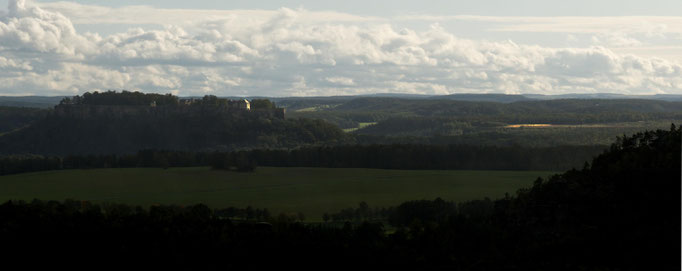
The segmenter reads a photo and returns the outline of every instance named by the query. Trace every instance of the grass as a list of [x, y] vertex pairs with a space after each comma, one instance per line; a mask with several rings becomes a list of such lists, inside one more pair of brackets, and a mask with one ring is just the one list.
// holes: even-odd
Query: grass
[[583, 128], [587, 129], [592, 128], [635, 128], [640, 130], [653, 129], [665, 129], [669, 128], [671, 123], [679, 123], [681, 120], [660, 120], [656, 121], [649, 121], [627, 122], [602, 123], [592, 124], [513, 124], [500, 127], [502, 128], [513, 129], [526, 128], [547, 129], [578, 128], [582, 129]]
[[274, 214], [282, 212], [302, 212], [312, 221], [320, 220], [323, 212], [336, 212], [343, 208], [354, 207], [361, 201], [365, 201], [372, 207], [388, 207], [409, 200], [442, 198], [447, 200], [464, 201], [487, 197], [496, 198], [504, 196], [505, 192], [512, 193], [523, 187], [529, 187], [538, 176], [546, 177], [553, 172], [523, 171], [427, 171], [360, 169], [298, 168], [260, 167], [253, 173], [242, 173], [212, 170], [207, 168], [178, 168], [162, 169], [146, 168], [49, 171], [5, 176], [0, 177], [0, 201], [23, 199], [62, 200], [66, 199], [87, 200], [97, 203], [113, 202], [147, 206], [158, 204], [168, 204], [185, 205], [203, 203], [213, 208], [252, 206], [258, 208], [267, 208]]
[[316, 107], [310, 107], [306, 108], [303, 108], [295, 110], [295, 112], [313, 112], [318, 111], [318, 108]]
[[[503, 134], [510, 138], [515, 138], [519, 144], [525, 144], [537, 146], [579, 145], [602, 145], [607, 146], [611, 144], [615, 141], [617, 136], [629, 135], [648, 130], [662, 129], [669, 130], [671, 123], [679, 124], [681, 120], [663, 120], [661, 121], [625, 122], [613, 123], [573, 125], [551, 124], [543, 126], [521, 126], [514, 128], [495, 127], [491, 130]], [[474, 137], [474, 142], [479, 139]]]
[[378, 122], [360, 122], [359, 124], [358, 122], [358, 127], [353, 128], [343, 129], [344, 132], [348, 132], [347, 133], [356, 131], [372, 125], [374, 125]]

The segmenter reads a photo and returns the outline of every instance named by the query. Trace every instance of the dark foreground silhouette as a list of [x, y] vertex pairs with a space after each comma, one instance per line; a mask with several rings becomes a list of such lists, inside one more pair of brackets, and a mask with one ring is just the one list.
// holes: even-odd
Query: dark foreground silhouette
[[19, 264], [22, 268], [67, 266], [73, 268], [104, 269], [186, 269], [190, 270], [273, 269], [406, 269], [481, 270], [679, 270], [680, 266], [680, 129], [674, 127], [668, 131], [650, 131], [619, 139], [611, 148], [580, 170], [572, 170], [546, 180], [538, 179], [531, 188], [518, 191], [516, 195], [495, 201], [485, 200], [456, 204], [440, 200], [407, 202], [391, 209], [387, 221], [392, 227], [380, 223], [302, 224], [284, 216], [272, 218], [266, 223], [232, 220], [205, 206], [140, 208], [121, 205], [97, 205], [84, 202], [7, 202], [0, 206], [0, 243], [4, 267]]

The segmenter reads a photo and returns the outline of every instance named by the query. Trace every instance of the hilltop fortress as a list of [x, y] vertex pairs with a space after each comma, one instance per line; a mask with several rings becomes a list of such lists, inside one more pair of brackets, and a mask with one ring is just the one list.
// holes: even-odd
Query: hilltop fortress
[[285, 119], [285, 109], [276, 107], [274, 103], [264, 99], [257, 99], [250, 101], [245, 99], [235, 100], [224, 99], [209, 95], [199, 98], [193, 98], [181, 99], [176, 96], [155, 94], [145, 94], [138, 92], [119, 92], [109, 91], [101, 93], [86, 93], [81, 96], [76, 96], [62, 100], [52, 111], [55, 116], [81, 119], [102, 118], [123, 118], [139, 116], [171, 117], [180, 114], [188, 116], [231, 115], [238, 117], [256, 117]]

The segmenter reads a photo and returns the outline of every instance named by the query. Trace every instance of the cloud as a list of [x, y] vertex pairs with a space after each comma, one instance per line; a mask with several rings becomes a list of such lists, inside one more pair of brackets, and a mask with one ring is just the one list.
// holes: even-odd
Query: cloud
[[326, 81], [334, 85], [345, 86], [354, 86], [356, 85], [353, 80], [352, 78], [342, 77], [337, 77], [329, 77], [325, 78]]
[[[480, 16], [466, 15], [444, 16], [410, 15], [395, 17], [397, 21], [443, 23], [470, 25], [474, 24], [490, 36], [501, 35], [515, 35], [520, 37], [524, 35], [543, 36], [550, 38], [556, 38], [556, 34], [565, 34], [570, 44], [574, 44], [579, 40], [578, 36], [588, 36], [583, 38], [591, 46], [604, 46], [614, 48], [637, 47], [643, 46], [664, 48], [673, 44], [681, 45], [682, 39], [682, 17], [668, 16], [628, 16], [606, 17], [576, 17], [566, 16], [552, 17], [494, 16]], [[682, 59], [682, 55], [678, 54], [678, 59]]]
[[601, 33], [592, 37], [592, 43], [605, 46], [616, 47], [635, 47], [642, 46], [643, 42], [635, 38], [629, 36], [629, 35], [622, 32], [613, 32], [609, 33], [600, 34]]
[[406, 16], [397, 16], [395, 20], [412, 21], [444, 22], [451, 21], [457, 21], [490, 23], [492, 26], [492, 30], [504, 32], [518, 31], [519, 32], [548, 32], [571, 33], [603, 33], [615, 31], [638, 32], [645, 32], [653, 34], [658, 34], [666, 32], [677, 33], [682, 33], [682, 17], [670, 16], [633, 16], [599, 17], [594, 16], [584, 17], [562, 16], [543, 17], [539, 16], [528, 17], [520, 16], [487, 16], [465, 15], [443, 16], [419, 15], [410, 15]]
[[[511, 41], [497, 42], [459, 38], [436, 23], [424, 31], [396, 27], [390, 20], [330, 12], [317, 12], [284, 8], [267, 11], [185, 11], [188, 20], [182, 20], [181, 11], [139, 7], [112, 8], [63, 2], [33, 4], [12, 0], [7, 13], [0, 16], [0, 94], [72, 94], [96, 90], [121, 89], [177, 93], [181, 95], [265, 95], [269, 96], [358, 94], [392, 92], [438, 94], [470, 92], [537, 93], [552, 94], [578, 92], [653, 93], [682, 93], [682, 64], [666, 59], [622, 53], [614, 49], [647, 46], [629, 32], [595, 33], [595, 46], [580, 48], [553, 48], [515, 43]], [[164, 24], [158, 29], [133, 28], [124, 32], [107, 35], [76, 32], [72, 18], [79, 23], [147, 23]], [[669, 36], [669, 28], [661, 27], [637, 35], [657, 38]], [[521, 23], [538, 24], [538, 18], [520, 18]], [[486, 17], [472, 19], [505, 21], [509, 18]]]
[[[273, 17], [282, 15], [280, 11], [274, 10], [217, 10], [195, 9], [167, 9], [141, 5], [119, 7], [115, 8], [102, 6], [81, 4], [72, 2], [59, 1], [55, 2], [35, 3], [35, 5], [45, 10], [53, 11], [64, 15], [77, 24], [129, 24], [190, 25], [207, 20], [220, 20], [225, 19], [252, 25], [272, 22]], [[355, 15], [330, 11], [321, 11], [319, 12], [304, 12], [296, 14], [297, 20], [312, 23], [333, 21], [338, 22], [361, 22], [386, 21], [386, 19], [376, 17]]]
[[14, 0], [9, 2], [9, 12], [0, 18], [0, 45], [4, 51], [16, 51], [30, 53], [47, 53], [52, 54], [51, 57], [69, 57], [82, 58], [81, 52], [88, 52], [90, 43], [82, 36], [77, 34], [70, 20], [61, 14], [52, 12], [47, 12], [39, 8], [27, 6], [24, 0]]
[[0, 56], [0, 69], [11, 70], [20, 70], [29, 71], [33, 69], [29, 62], [19, 60], [17, 61]]

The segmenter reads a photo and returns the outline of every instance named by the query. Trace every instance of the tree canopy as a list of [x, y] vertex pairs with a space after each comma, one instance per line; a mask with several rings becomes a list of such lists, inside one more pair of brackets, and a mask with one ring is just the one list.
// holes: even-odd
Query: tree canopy
[[178, 97], [171, 94], [161, 94], [134, 92], [124, 90], [120, 92], [113, 91], [99, 92], [95, 91], [91, 93], [87, 92], [82, 95], [69, 98], [65, 98], [59, 103], [62, 105], [150, 105], [153, 101], [157, 105], [177, 105], [179, 100]]

